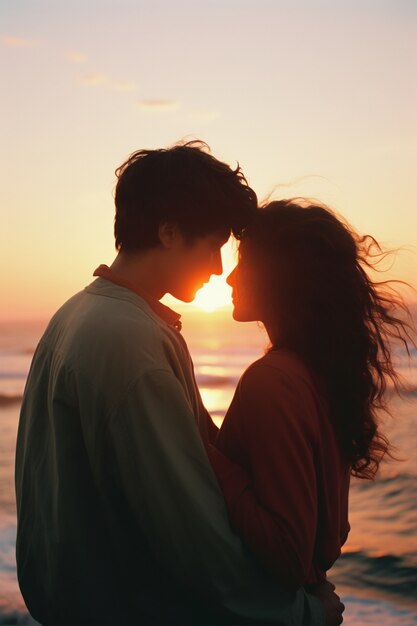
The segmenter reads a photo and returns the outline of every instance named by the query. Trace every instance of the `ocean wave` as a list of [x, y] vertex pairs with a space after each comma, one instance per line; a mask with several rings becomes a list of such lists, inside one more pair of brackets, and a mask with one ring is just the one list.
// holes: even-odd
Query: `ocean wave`
[[200, 374], [196, 374], [196, 378], [198, 386], [204, 388], [211, 388], [231, 386], [236, 387], [238, 381], [238, 377], [232, 377], [212, 375]]
[[22, 401], [22, 395], [6, 395], [0, 394], [0, 407], [8, 406], [11, 405], [19, 403]]
[[408, 486], [415, 486], [416, 476], [412, 473], [408, 471], [394, 470], [394, 469], [388, 474], [383, 475], [378, 475], [374, 481], [367, 481], [360, 479], [354, 479], [355, 489], [365, 490], [374, 490], [376, 486], [380, 486], [394, 484], [399, 485], [400, 490], [404, 490]]
[[415, 559], [401, 557], [390, 553], [373, 556], [361, 551], [344, 552], [330, 571], [330, 578], [336, 584], [359, 588], [366, 588], [385, 593], [404, 597], [408, 599], [413, 598], [417, 587], [417, 563]]
[[27, 371], [0, 371], [0, 379], [23, 379], [27, 377], [28, 373]]
[[[359, 595], [351, 594], [351, 589], [340, 589], [339, 587], [338, 592], [341, 596], [346, 608], [343, 624], [369, 626], [416, 626], [417, 622], [417, 611], [414, 603], [410, 606], [402, 601], [400, 602], [393, 602], [394, 598], [384, 599], [377, 597], [369, 597], [368, 593]], [[399, 600], [397, 596], [395, 600]]]
[[20, 347], [16, 346], [3, 346], [2, 347], [0, 343], [0, 356], [5, 357], [17, 356], [26, 355], [32, 356], [37, 348], [33, 346]]

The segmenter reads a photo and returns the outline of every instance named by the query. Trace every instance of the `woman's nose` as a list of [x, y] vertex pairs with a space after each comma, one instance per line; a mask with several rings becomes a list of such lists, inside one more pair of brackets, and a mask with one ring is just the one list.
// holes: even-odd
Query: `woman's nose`
[[236, 268], [236, 266], [228, 276], [227, 275], [226, 281], [229, 286], [233, 287], [234, 283]]

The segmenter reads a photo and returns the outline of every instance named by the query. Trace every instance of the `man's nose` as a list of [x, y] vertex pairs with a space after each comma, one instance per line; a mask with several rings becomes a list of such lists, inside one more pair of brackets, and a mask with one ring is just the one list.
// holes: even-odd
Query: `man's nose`
[[211, 274], [220, 275], [223, 273], [223, 268], [221, 252], [219, 251], [218, 253], [214, 254], [212, 259]]

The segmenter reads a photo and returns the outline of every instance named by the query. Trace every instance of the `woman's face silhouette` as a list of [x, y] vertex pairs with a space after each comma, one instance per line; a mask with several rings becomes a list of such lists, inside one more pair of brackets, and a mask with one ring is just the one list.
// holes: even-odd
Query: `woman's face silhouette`
[[232, 287], [233, 317], [236, 321], [265, 321], [265, 306], [263, 303], [263, 296], [259, 271], [249, 256], [246, 243], [241, 243], [240, 248], [239, 260], [237, 265], [227, 278], [227, 283]]

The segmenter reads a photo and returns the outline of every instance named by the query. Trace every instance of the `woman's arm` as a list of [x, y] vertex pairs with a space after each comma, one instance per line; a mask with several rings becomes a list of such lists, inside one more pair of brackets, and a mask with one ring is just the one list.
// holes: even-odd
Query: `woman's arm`
[[[292, 587], [300, 586], [310, 581], [317, 520], [317, 503], [316, 470], [314, 460], [314, 446], [317, 435], [317, 411], [313, 393], [304, 379], [283, 370], [257, 362], [247, 370], [240, 382], [231, 406], [216, 441], [216, 449], [208, 452], [224, 495], [233, 526], [257, 556], [272, 569], [282, 583]], [[238, 432], [248, 460], [246, 470], [227, 458], [230, 439]]]

